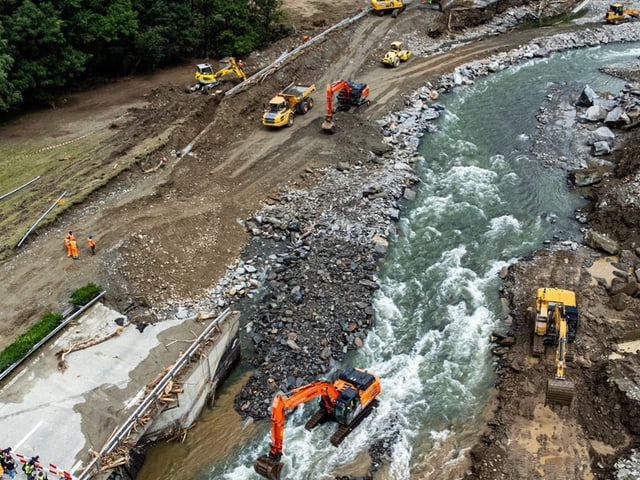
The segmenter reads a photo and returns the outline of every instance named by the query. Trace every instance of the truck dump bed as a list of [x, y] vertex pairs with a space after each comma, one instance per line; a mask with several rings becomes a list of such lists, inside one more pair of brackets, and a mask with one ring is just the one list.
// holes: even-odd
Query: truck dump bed
[[310, 95], [315, 89], [315, 85], [300, 85], [292, 83], [283, 90], [280, 95], [286, 98], [292, 96], [299, 100], [298, 101], [303, 99]]

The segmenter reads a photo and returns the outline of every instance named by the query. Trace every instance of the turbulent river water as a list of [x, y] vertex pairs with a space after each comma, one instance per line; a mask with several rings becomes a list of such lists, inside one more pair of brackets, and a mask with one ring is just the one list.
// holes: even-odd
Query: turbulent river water
[[[490, 76], [439, 98], [447, 112], [435, 122], [438, 132], [426, 134], [420, 148], [425, 160], [416, 167], [422, 180], [417, 197], [407, 206], [379, 273], [381, 287], [375, 298], [376, 325], [363, 349], [343, 362], [379, 373], [383, 389], [379, 407], [337, 449], [328, 442], [334, 427], [326, 424], [308, 433], [303, 424], [315, 409], [315, 402], [290, 414], [285, 430], [283, 479], [331, 479], [338, 475], [365, 475], [368, 464], [367, 450], [372, 440], [388, 434], [393, 423], [399, 426], [392, 461], [375, 476], [381, 479], [435, 479], [460, 478], [467, 467], [463, 455], [477, 439], [484, 422], [483, 416], [495, 377], [488, 339], [492, 331], [503, 329], [507, 313], [499, 298], [499, 270], [553, 239], [579, 239], [579, 227], [572, 213], [584, 201], [567, 187], [565, 173], [543, 167], [532, 153], [538, 128], [536, 114], [554, 87], [574, 88], [577, 96], [586, 83], [597, 92], [618, 92], [624, 82], [597, 72], [597, 66], [639, 57], [640, 45], [630, 44], [572, 51], [533, 61]], [[269, 422], [245, 425], [233, 411], [233, 396], [247, 376], [239, 371], [223, 392], [214, 411], [204, 413], [184, 444], [162, 444], [150, 450], [138, 479], [147, 480], [168, 476], [189, 479], [257, 479], [251, 463], [269, 449]]]

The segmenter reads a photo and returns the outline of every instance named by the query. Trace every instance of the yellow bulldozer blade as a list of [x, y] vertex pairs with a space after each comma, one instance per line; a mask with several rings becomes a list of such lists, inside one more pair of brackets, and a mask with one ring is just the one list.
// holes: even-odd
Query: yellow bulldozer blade
[[573, 382], [561, 379], [549, 379], [547, 385], [547, 389], [546, 393], [545, 404], [564, 406], [570, 406], [575, 392], [575, 386]]
[[270, 480], [280, 480], [280, 474], [284, 464], [266, 455], [265, 455], [258, 458], [254, 463], [254, 470], [260, 475]]

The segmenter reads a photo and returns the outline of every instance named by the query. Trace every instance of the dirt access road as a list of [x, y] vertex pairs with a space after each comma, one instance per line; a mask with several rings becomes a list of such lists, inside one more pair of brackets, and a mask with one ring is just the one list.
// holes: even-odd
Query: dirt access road
[[[446, 31], [447, 16], [415, 6], [396, 19], [368, 16], [348, 29], [335, 34], [258, 85], [233, 97], [188, 95], [182, 89], [192, 76], [192, 63], [145, 77], [128, 79], [92, 91], [70, 96], [55, 110], [25, 116], [0, 128], [0, 137], [16, 144], [37, 140], [52, 145], [87, 132], [99, 132], [89, 144], [91, 159], [113, 168], [142, 143], [150, 146], [130, 167], [82, 203], [66, 211], [52, 227], [42, 230], [17, 253], [1, 263], [0, 310], [4, 313], [0, 331], [0, 349], [48, 310], [63, 310], [70, 292], [92, 280], [109, 291], [109, 300], [119, 309], [136, 304], [129, 317], [134, 321], [152, 320], [150, 306], [156, 309], [203, 295], [239, 256], [247, 237], [241, 221], [265, 202], [277, 201], [278, 190], [311, 184], [321, 178], [323, 168], [341, 163], [355, 164], [371, 150], [384, 148], [374, 121], [386, 112], [403, 107], [402, 94], [450, 71], [457, 65], [520, 45], [548, 31], [543, 29], [524, 30], [463, 44], [446, 53], [413, 59], [400, 69], [383, 69], [378, 60], [391, 40], [417, 38], [435, 44], [455, 41], [455, 36], [445, 33], [434, 40], [426, 34]], [[546, 455], [534, 438], [526, 447], [507, 449], [500, 435], [489, 433], [475, 452], [476, 478], [532, 478], [545, 476]], [[291, 81], [317, 84], [316, 108], [306, 115], [297, 117], [294, 127], [270, 131], [259, 125], [262, 106], [273, 94]], [[323, 85], [339, 79], [363, 81], [370, 85], [372, 106], [356, 114], [337, 114], [337, 134], [325, 136], [320, 129], [324, 114]], [[562, 472], [576, 471], [564, 478], [589, 478], [590, 448], [584, 432], [571, 417], [559, 419], [549, 410], [530, 408], [540, 413], [541, 428], [563, 425], [562, 435], [546, 429], [541, 435], [558, 442], [557, 448], [576, 457]], [[350, 2], [329, 3], [290, 2], [289, 6], [301, 34], [312, 34], [357, 11]], [[283, 51], [298, 45], [298, 36], [245, 59], [249, 73], [266, 65]], [[500, 424], [511, 440], [517, 438], [514, 432], [533, 432], [534, 427], [516, 411], [501, 410]], [[81, 241], [81, 259], [75, 262], [66, 257], [62, 241], [66, 230], [73, 230]], [[195, 143], [193, 153], [178, 160], [172, 153], [187, 146], [206, 127], [208, 132]], [[52, 175], [39, 187], [44, 198], [52, 195], [51, 186], [68, 179]], [[83, 238], [89, 233], [95, 234], [99, 248], [95, 257], [89, 256]], [[146, 175], [141, 170], [155, 164], [163, 155], [169, 158], [168, 166]], [[520, 387], [500, 391], [507, 400], [522, 393]], [[71, 195], [83, 191], [87, 183], [79, 180]], [[537, 383], [547, 377], [531, 371]], [[21, 209], [19, 194], [11, 200]], [[552, 265], [565, 265], [563, 259], [555, 259]], [[524, 349], [517, 358], [527, 358]]]

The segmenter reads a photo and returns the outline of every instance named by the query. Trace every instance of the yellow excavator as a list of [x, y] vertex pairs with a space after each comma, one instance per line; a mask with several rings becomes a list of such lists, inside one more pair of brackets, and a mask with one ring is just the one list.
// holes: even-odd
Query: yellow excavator
[[226, 57], [220, 61], [218, 70], [214, 71], [212, 65], [208, 63], [198, 64], [196, 68], [195, 76], [196, 82], [187, 89], [188, 93], [199, 91], [206, 93], [223, 82], [225, 76], [231, 73], [235, 73], [238, 78], [242, 81], [246, 80], [246, 75], [243, 70], [244, 64], [241, 60], [237, 61], [232, 57]]
[[534, 315], [533, 356], [540, 357], [544, 354], [547, 344], [555, 347], [555, 373], [553, 379], [548, 380], [545, 400], [545, 404], [565, 406], [570, 406], [575, 392], [575, 384], [565, 378], [566, 362], [573, 360], [574, 355], [573, 346], [576, 336], [579, 323], [579, 313], [576, 303], [575, 292], [556, 288], [538, 288], [536, 298], [536, 310]]

